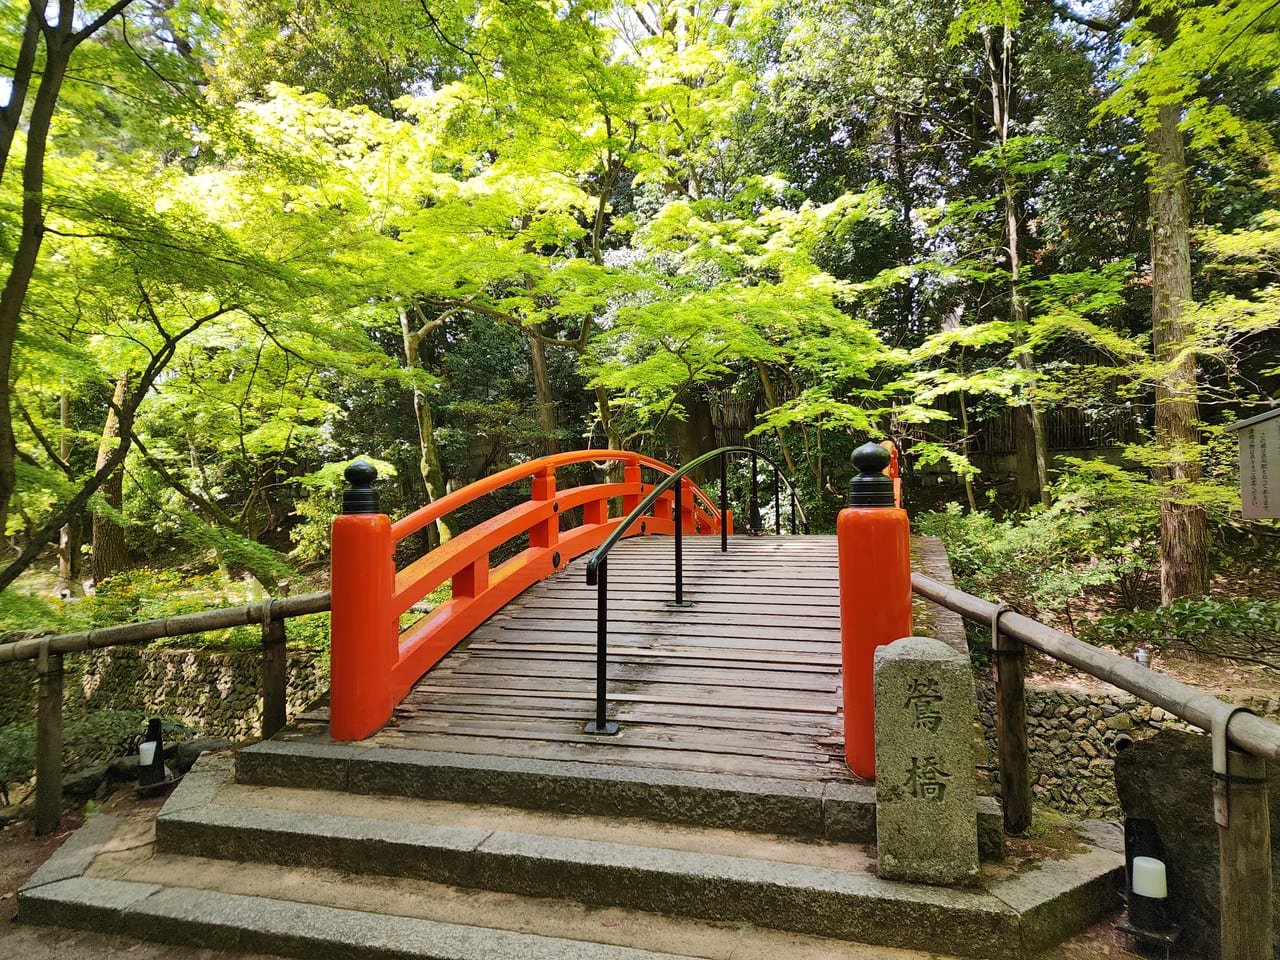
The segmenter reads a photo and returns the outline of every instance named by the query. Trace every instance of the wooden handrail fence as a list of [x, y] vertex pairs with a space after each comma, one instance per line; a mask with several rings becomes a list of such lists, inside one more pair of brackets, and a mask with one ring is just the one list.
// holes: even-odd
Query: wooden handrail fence
[[1017, 834], [1030, 827], [1032, 798], [1025, 701], [1025, 647], [1029, 647], [1120, 688], [1210, 733], [1213, 746], [1214, 815], [1218, 829], [1222, 960], [1270, 960], [1272, 956], [1272, 860], [1265, 760], [1280, 761], [1280, 725], [1116, 654], [1098, 648], [1017, 613], [1005, 604], [989, 602], [916, 573], [912, 575], [912, 592], [991, 629], [995, 674], [998, 759], [1006, 831]]
[[42, 835], [56, 831], [61, 823], [62, 792], [63, 698], [64, 655], [117, 646], [134, 645], [209, 631], [256, 624], [262, 628], [263, 737], [269, 737], [285, 725], [287, 669], [285, 620], [330, 610], [330, 593], [324, 592], [274, 599], [265, 599], [253, 604], [210, 610], [56, 636], [40, 637], [0, 644], [0, 664], [31, 660], [38, 662], [38, 695], [36, 729], [36, 831]]

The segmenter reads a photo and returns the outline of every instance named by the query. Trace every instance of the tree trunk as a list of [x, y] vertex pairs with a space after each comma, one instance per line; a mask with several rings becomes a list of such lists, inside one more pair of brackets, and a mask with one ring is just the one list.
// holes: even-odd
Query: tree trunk
[[615, 450], [621, 449], [621, 440], [613, 423], [610, 403], [607, 391], [602, 387], [596, 387], [596, 393], [598, 412], [602, 431], [606, 439], [606, 449]]
[[[776, 388], [768, 374], [766, 367], [761, 361], [756, 361], [757, 372], [764, 392], [767, 411], [774, 409], [778, 406], [778, 398]], [[796, 465], [786, 442], [780, 429], [775, 428], [775, 432], [789, 477], [794, 481], [797, 474]]]
[[[123, 528], [110, 517], [94, 512], [92, 523], [92, 573], [95, 581], [100, 581], [127, 567], [131, 560]], [[120, 431], [118, 412], [124, 403], [128, 392], [129, 376], [126, 374], [118, 379], [114, 390], [112, 404], [107, 412], [96, 459], [95, 470], [101, 470], [111, 455]], [[121, 510], [123, 502], [123, 464], [103, 483], [102, 490], [107, 506], [116, 511]]]
[[[57, 552], [58, 560], [58, 586], [65, 596], [82, 596], [80, 549], [82, 541], [82, 517], [78, 515], [69, 519], [60, 530]], [[70, 396], [64, 392], [59, 400], [60, 418], [60, 443], [59, 456], [64, 464], [69, 464], [71, 457], [71, 438]]]
[[545, 344], [534, 334], [530, 340], [532, 364], [537, 398], [538, 418], [539, 427], [542, 433], [542, 452], [545, 457], [559, 452], [554, 396], [546, 359]]
[[[434, 502], [446, 495], [448, 491], [434, 435], [434, 418], [429, 399], [415, 380], [413, 391], [413, 403], [420, 444], [419, 468], [430, 502]], [[424, 333], [412, 331], [408, 310], [403, 308], [399, 312], [402, 329], [406, 363], [410, 370], [423, 370], [420, 352]], [[454, 535], [452, 513], [438, 518], [435, 525], [439, 543], [448, 542]]]
[[12, 420], [12, 358], [25, 297], [35, 270], [44, 232], [43, 167], [51, 121], [71, 54], [75, 46], [71, 36], [71, 4], [60, 4], [61, 17], [57, 28], [46, 31], [44, 65], [28, 123], [26, 150], [22, 172], [21, 231], [0, 298], [0, 529], [5, 529], [11, 499], [16, 488], [16, 444]]
[[[715, 430], [708, 398], [697, 391], [685, 401], [686, 419], [676, 421], [676, 434], [681, 464], [688, 464], [698, 457], [715, 449]], [[719, 475], [719, 465], [713, 462], [705, 465], [691, 477], [696, 483], [704, 483]]]
[[[75, 0], [56, 0], [56, 24], [48, 23], [55, 4], [39, 4], [32, 1], [14, 63], [8, 103], [0, 119], [0, 171], [5, 170], [15, 131], [19, 126], [29, 82], [35, 72], [40, 36], [44, 39], [44, 57], [39, 72], [40, 78], [26, 127], [26, 147], [22, 170], [21, 231], [0, 296], [0, 532], [6, 528], [9, 509], [16, 486], [16, 443], [12, 420], [12, 360], [25, 299], [37, 263], [44, 232], [44, 164], [53, 116], [70, 60], [77, 46], [129, 6], [130, 0], [117, 0], [77, 31]], [[13, 564], [6, 568], [6, 575], [16, 576]]]
[[1179, 127], [1181, 103], [1159, 105], [1155, 125], [1147, 135], [1152, 170], [1148, 182], [1151, 217], [1153, 351], [1162, 371], [1156, 385], [1155, 434], [1161, 460], [1153, 472], [1160, 490], [1160, 566], [1162, 603], [1166, 605], [1178, 597], [1205, 595], [1209, 589], [1208, 530], [1204, 508], [1189, 499], [1194, 493], [1186, 488], [1201, 479], [1196, 356], [1181, 350], [1193, 330], [1183, 313], [1192, 296], [1189, 239], [1189, 212], [1183, 135]]
[[[1035, 363], [1026, 342], [1025, 332], [1028, 321], [1027, 305], [1021, 289], [1021, 257], [1023, 226], [1016, 180], [1009, 166], [1009, 158], [1001, 157], [1001, 185], [1009, 270], [1010, 321], [1016, 332], [1013, 348], [1018, 367], [1034, 375]], [[1048, 503], [1047, 444], [1044, 427], [1031, 389], [1017, 420], [1017, 483], [1019, 508], [1025, 508], [1033, 502]], [[993, 29], [983, 32], [989, 75], [993, 122], [997, 141], [1002, 151], [1007, 147], [1015, 103], [1013, 84], [1013, 35], [1010, 27], [1000, 28], [998, 43]]]

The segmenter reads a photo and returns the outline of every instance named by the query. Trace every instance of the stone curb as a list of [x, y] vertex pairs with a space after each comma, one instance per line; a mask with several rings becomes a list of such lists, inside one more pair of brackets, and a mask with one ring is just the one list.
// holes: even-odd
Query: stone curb
[[670, 954], [528, 934], [188, 888], [163, 888], [149, 884], [81, 877], [54, 882], [26, 895], [23, 913], [31, 922], [85, 929], [104, 929], [140, 939], [241, 952], [259, 952], [301, 957], [358, 957], [362, 960], [586, 960], [692, 960]]
[[19, 890], [19, 900], [25, 894], [38, 888], [57, 882], [82, 876], [104, 845], [112, 839], [117, 826], [117, 818], [112, 814], [99, 813], [86, 820], [27, 880]]
[[[497, 805], [556, 812], [644, 818], [674, 823], [862, 843], [875, 842], [875, 790], [873, 784], [819, 783], [561, 761], [550, 761], [308, 742], [266, 741], [244, 748], [235, 755], [236, 782], [254, 785], [325, 789], [354, 793]], [[984, 860], [1003, 858], [1002, 816], [994, 798], [981, 797], [977, 809], [980, 850]]]

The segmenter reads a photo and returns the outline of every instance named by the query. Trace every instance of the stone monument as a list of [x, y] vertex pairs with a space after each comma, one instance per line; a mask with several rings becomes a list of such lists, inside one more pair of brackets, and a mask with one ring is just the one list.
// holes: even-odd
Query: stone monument
[[975, 885], [980, 878], [976, 820], [976, 779], [973, 736], [974, 692], [972, 674], [966, 658], [950, 646], [933, 638], [907, 637], [877, 649], [874, 657], [876, 790], [878, 873], [881, 878], [944, 885]]

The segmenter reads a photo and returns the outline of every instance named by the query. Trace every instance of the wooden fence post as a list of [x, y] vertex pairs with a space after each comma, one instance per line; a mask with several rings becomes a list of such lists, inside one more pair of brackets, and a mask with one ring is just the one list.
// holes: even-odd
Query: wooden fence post
[[1032, 805], [1025, 700], [1025, 644], [999, 631], [999, 615], [1009, 608], [1001, 604], [992, 617], [992, 651], [995, 662], [996, 726], [998, 746], [998, 760], [1005, 832], [1012, 835], [1023, 834], [1032, 822]]
[[269, 597], [263, 600], [262, 635], [262, 669], [263, 685], [262, 738], [268, 739], [285, 726], [287, 717], [287, 657], [285, 620], [272, 618], [272, 602]]
[[63, 654], [50, 652], [48, 642], [41, 646], [38, 659], [38, 696], [36, 742], [36, 833], [46, 835], [59, 829], [62, 801], [62, 757], [63, 737], [62, 714], [63, 690]]
[[1265, 762], [1258, 757], [1230, 748], [1227, 767], [1228, 814], [1226, 827], [1219, 826], [1221, 946], [1221, 960], [1273, 960], [1271, 840]]

